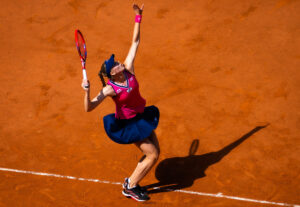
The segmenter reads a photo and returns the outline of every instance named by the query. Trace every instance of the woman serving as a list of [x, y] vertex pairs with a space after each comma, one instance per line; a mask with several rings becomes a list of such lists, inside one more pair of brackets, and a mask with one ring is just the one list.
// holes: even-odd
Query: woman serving
[[[143, 5], [139, 9], [139, 5], [134, 4], [133, 9], [136, 15], [135, 20], [132, 43], [127, 56], [123, 64], [115, 60], [115, 56], [113, 53], [110, 58], [104, 61], [98, 74], [103, 85], [102, 89], [94, 99], [90, 100], [90, 86], [89, 81], [84, 79], [82, 82], [82, 87], [85, 91], [84, 104], [85, 110], [88, 112], [96, 108], [106, 97], [110, 96], [114, 100], [116, 107], [116, 113], [107, 115], [103, 118], [105, 131], [111, 140], [120, 144], [129, 144], [133, 143], [141, 150], [144, 155], [143, 159], [138, 162], [137, 166], [130, 177], [124, 179], [122, 194], [138, 201], [144, 201], [149, 200], [146, 189], [140, 187], [139, 183], [145, 176], [156, 162], [160, 153], [159, 144], [154, 130], [157, 126], [159, 121], [159, 111], [157, 107], [153, 106], [146, 107], [146, 101], [140, 94], [139, 89], [139, 85], [134, 72], [134, 62], [140, 41], [140, 25], [142, 17]], [[108, 77], [108, 83], [105, 82], [104, 77]]]

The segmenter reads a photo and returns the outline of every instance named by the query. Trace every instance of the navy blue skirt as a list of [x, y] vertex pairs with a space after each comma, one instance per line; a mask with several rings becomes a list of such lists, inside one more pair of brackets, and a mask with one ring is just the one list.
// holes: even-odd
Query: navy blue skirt
[[145, 107], [144, 112], [136, 115], [134, 118], [128, 119], [115, 119], [115, 113], [104, 116], [103, 120], [104, 122], [104, 127], [106, 132], [110, 139], [117, 143], [122, 144], [130, 144], [135, 142], [140, 141], [150, 136], [153, 130], [157, 128], [159, 120], [159, 111], [157, 107], [153, 106]]

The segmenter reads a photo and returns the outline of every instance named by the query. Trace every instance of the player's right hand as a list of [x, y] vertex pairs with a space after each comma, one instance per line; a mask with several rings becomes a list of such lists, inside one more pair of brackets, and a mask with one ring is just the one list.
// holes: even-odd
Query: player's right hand
[[82, 82], [81, 87], [82, 85], [82, 87], [85, 91], [89, 91], [90, 87], [90, 85], [89, 80], [85, 79], [83, 79]]

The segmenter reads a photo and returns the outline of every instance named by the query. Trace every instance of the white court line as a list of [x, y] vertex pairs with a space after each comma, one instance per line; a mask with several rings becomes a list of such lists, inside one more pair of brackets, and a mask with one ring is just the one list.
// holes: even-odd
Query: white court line
[[[219, 198], [223, 198], [248, 202], [258, 203], [265, 204], [276, 205], [281, 206], [285, 206], [300, 207], [300, 205], [296, 204], [292, 204], [275, 202], [260, 200], [245, 198], [233, 196], [224, 195], [221, 193], [214, 194], [208, 193], [199, 192], [182, 190], [176, 190], [168, 189], [168, 191], [173, 191], [182, 193], [191, 194], [202, 196], [214, 197]], [[123, 183], [117, 182], [106, 181], [97, 179], [80, 178], [72, 176], [68, 176], [56, 174], [39, 172], [21, 170], [5, 168], [0, 167], [0, 171], [4, 171], [11, 172], [36, 175], [44, 176], [61, 178], [74, 180], [85, 181], [100, 183], [117, 185], [121, 185]], [[160, 188], [156, 188], [154, 189], [158, 189]]]

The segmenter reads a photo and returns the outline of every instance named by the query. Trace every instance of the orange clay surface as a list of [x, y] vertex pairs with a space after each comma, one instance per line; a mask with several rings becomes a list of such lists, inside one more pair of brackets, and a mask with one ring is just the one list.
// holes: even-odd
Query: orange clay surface
[[[300, 117], [300, 35], [300, 1], [292, 0], [206, 0], [200, 1], [184, 0], [146, 0], [141, 28], [141, 42], [135, 63], [135, 68], [142, 95], [147, 101], [147, 105], [157, 105], [161, 111], [160, 123], [156, 131], [161, 147], [161, 154], [157, 163], [141, 184], [163, 189], [152, 189], [151, 200], [142, 204], [126, 198], [121, 193], [121, 186], [117, 185], [34, 175], [4, 171], [0, 171], [0, 206], [150, 206], [252, 206], [273, 206], [264, 204], [175, 192], [165, 192], [167, 188], [215, 194], [220, 193], [231, 196], [291, 204], [300, 204]], [[124, 61], [131, 42], [134, 20], [132, 1], [116, 0], [108, 1], [96, 0], [32, 0], [28, 1], [12, 0], [0, 5], [0, 63], [1, 67], [0, 108], [0, 167], [5, 168], [97, 179], [112, 182], [122, 182], [125, 177], [131, 174], [142, 154], [134, 145], [120, 145], [112, 142], [104, 132], [102, 117], [116, 109], [110, 98], [89, 114], [84, 111], [81, 66], [74, 42], [74, 30], [79, 28], [86, 38], [88, 53], [87, 70], [91, 85], [91, 95], [95, 96], [102, 87], [97, 74], [101, 64], [111, 53], [115, 53], [117, 60]], [[200, 142], [194, 155], [189, 154], [191, 143], [196, 139]]]

